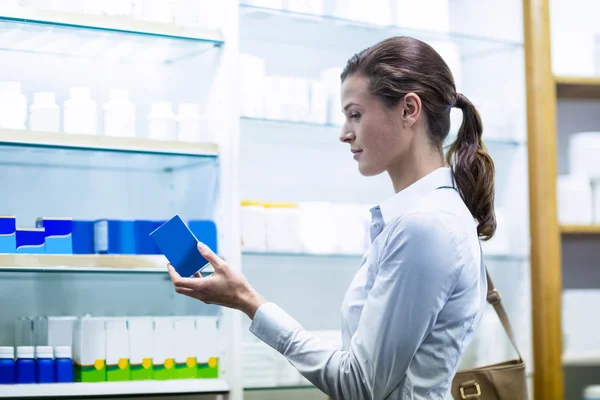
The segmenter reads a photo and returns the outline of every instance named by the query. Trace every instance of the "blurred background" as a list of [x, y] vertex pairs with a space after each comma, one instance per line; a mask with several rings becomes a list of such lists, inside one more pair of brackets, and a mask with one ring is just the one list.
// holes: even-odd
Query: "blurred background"
[[[137, 398], [326, 399], [280, 356], [248, 333], [249, 320], [238, 313], [176, 295], [165, 271], [165, 261], [147, 235], [176, 213], [180, 214], [197, 236], [244, 273], [259, 292], [294, 316], [305, 328], [336, 345], [340, 343], [340, 305], [368, 247], [369, 208], [394, 195], [386, 175], [364, 179], [338, 138], [343, 118], [340, 108], [340, 72], [350, 56], [390, 36], [411, 36], [430, 43], [450, 65], [458, 89], [478, 107], [484, 124], [484, 142], [495, 161], [497, 236], [483, 245], [487, 264], [501, 294], [526, 364], [531, 399], [600, 399], [600, 331], [596, 310], [600, 307], [600, 117], [600, 30], [596, 21], [600, 4], [593, 0], [221, 0], [0, 0], [0, 398]], [[490, 306], [459, 369], [500, 362], [517, 357]], [[53, 362], [52, 385], [41, 385], [39, 374], [9, 379], [7, 370]], [[461, 110], [453, 109], [449, 145], [455, 137], [462, 119]]]

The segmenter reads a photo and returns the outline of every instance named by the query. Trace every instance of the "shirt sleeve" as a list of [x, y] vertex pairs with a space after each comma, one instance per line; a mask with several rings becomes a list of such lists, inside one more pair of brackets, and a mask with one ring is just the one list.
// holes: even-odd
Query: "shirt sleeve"
[[385, 399], [403, 380], [414, 354], [433, 327], [439, 313], [445, 305], [457, 282], [460, 271], [458, 244], [442, 221], [429, 213], [413, 212], [396, 221], [380, 256], [377, 275], [363, 309], [358, 327], [347, 351], [331, 347], [302, 328], [300, 324], [275, 304], [267, 303], [261, 306], [256, 313], [250, 328], [252, 333], [286, 357], [304, 377], [333, 399]]

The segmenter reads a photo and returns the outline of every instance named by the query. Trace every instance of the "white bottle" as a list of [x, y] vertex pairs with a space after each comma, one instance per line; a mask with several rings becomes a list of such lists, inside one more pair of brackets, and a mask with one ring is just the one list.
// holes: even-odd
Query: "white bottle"
[[178, 105], [177, 128], [177, 141], [197, 142], [202, 140], [202, 135], [203, 127], [201, 114], [199, 112], [199, 105], [194, 103], [183, 103]]
[[148, 116], [148, 138], [155, 140], [176, 140], [177, 135], [176, 126], [176, 117], [172, 110], [172, 106], [169, 102], [153, 102], [151, 106], [151, 110]]
[[97, 134], [97, 106], [95, 101], [90, 98], [90, 89], [83, 87], [74, 87], [69, 90], [69, 99], [64, 102], [64, 129], [65, 133], [94, 135]]
[[129, 99], [129, 91], [126, 89], [114, 89], [109, 91], [109, 100], [104, 105], [104, 133], [106, 136], [119, 137], [136, 137], [136, 110], [135, 106]]
[[30, 107], [30, 118], [29, 122], [30, 130], [35, 131], [58, 132], [60, 131], [60, 108], [56, 103], [56, 98], [54, 93], [50, 92], [36, 92], [33, 97], [33, 103]]
[[25, 124], [27, 116], [27, 97], [21, 93], [21, 86], [20, 82], [12, 81], [7, 82], [0, 82], [0, 127], [11, 129], [25, 129]]

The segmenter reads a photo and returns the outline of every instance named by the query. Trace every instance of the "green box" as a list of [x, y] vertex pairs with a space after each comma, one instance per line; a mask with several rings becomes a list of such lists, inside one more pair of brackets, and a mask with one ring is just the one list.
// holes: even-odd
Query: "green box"
[[197, 372], [197, 363], [195, 357], [189, 357], [185, 363], [176, 363], [175, 368], [175, 379], [192, 379], [196, 378]]
[[76, 382], [106, 382], [106, 369], [104, 360], [97, 360], [93, 365], [81, 365], [75, 364], [75, 378]]
[[195, 377], [205, 379], [215, 379], [219, 377], [219, 358], [211, 357], [207, 363], [198, 363], [196, 371], [197, 373]]
[[142, 360], [142, 364], [134, 364], [130, 365], [130, 376], [131, 380], [151, 380], [153, 377], [152, 358], [146, 358]]
[[175, 366], [174, 360], [171, 358], [165, 360], [164, 364], [154, 365], [153, 368], [153, 374], [152, 378], [155, 380], [164, 380], [175, 379], [175, 371], [174, 364]]
[[123, 358], [119, 360], [118, 365], [107, 365], [106, 370], [107, 381], [130, 381], [130, 365], [128, 359]]

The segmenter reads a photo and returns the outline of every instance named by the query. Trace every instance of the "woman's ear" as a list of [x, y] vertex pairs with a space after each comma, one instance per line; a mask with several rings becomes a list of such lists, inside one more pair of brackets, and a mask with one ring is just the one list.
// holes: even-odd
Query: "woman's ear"
[[414, 93], [407, 93], [403, 98], [400, 104], [402, 113], [402, 120], [405, 127], [410, 127], [414, 125], [418, 120], [420, 116], [422, 108], [422, 104], [419, 96]]

